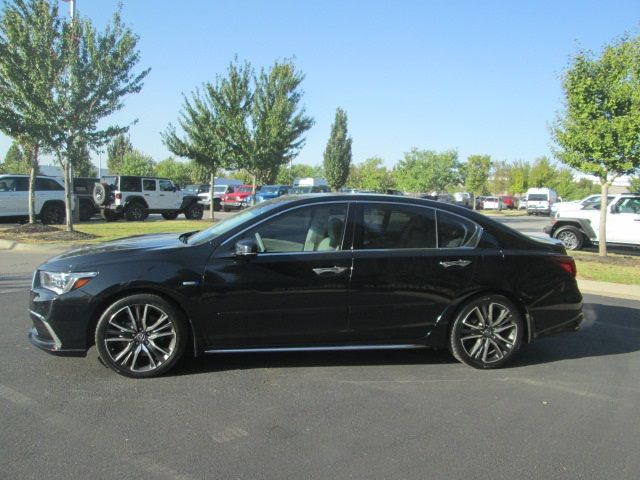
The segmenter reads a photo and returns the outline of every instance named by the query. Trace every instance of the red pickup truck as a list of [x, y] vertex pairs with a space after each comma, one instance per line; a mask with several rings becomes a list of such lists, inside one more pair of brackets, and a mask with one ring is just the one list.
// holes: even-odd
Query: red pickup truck
[[221, 196], [221, 203], [222, 209], [226, 212], [236, 209], [240, 209], [248, 207], [251, 203], [252, 189], [252, 185], [241, 185], [237, 186], [234, 186], [232, 191]]

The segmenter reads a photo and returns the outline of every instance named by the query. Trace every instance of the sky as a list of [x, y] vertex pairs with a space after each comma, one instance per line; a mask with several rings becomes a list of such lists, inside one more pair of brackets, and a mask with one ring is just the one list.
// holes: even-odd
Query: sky
[[[472, 154], [488, 154], [495, 160], [532, 160], [541, 156], [553, 156], [549, 127], [562, 107], [561, 74], [579, 47], [597, 52], [624, 33], [640, 33], [640, 4], [638, 0], [472, 1], [395, 1], [163, 0], [77, 0], [77, 11], [102, 30], [120, 2], [124, 20], [138, 36], [141, 60], [136, 69], [152, 68], [140, 93], [126, 97], [124, 109], [109, 118], [110, 123], [129, 124], [136, 120], [129, 133], [133, 146], [159, 161], [171, 155], [159, 137], [170, 122], [176, 124], [184, 96], [224, 72], [234, 56], [250, 62], [257, 69], [270, 67], [276, 59], [292, 58], [305, 77], [303, 104], [316, 123], [306, 134], [306, 144], [294, 163], [320, 165], [337, 107], [347, 111], [349, 131], [353, 139], [353, 162], [358, 163], [377, 155], [390, 168], [412, 147], [437, 151], [456, 149], [462, 161]], [[3, 159], [11, 141], [0, 134], [0, 154]], [[92, 155], [95, 163], [106, 164], [106, 153]], [[68, 13], [67, 3], [60, 2], [61, 12]]]

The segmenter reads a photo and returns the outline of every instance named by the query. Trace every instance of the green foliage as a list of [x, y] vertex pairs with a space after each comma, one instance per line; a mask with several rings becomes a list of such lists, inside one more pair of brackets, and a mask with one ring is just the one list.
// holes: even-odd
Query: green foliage
[[381, 192], [394, 187], [394, 181], [391, 174], [384, 165], [383, 159], [376, 157], [372, 157], [359, 164], [351, 166], [347, 183], [349, 187], [367, 191], [377, 191]]
[[445, 192], [448, 186], [459, 184], [461, 178], [457, 152], [453, 150], [438, 152], [414, 148], [405, 154], [404, 158], [394, 167], [393, 176], [398, 188], [404, 191], [413, 193], [424, 192]]
[[107, 147], [107, 167], [110, 174], [118, 174], [120, 171], [123, 159], [126, 154], [133, 151], [133, 146], [128, 136], [124, 134], [119, 134], [113, 138]]
[[170, 157], [157, 163], [154, 167], [155, 176], [171, 179], [175, 183], [179, 185], [185, 185], [190, 183], [189, 165], [185, 163], [177, 161], [174, 158]]
[[85, 141], [74, 142], [72, 149], [68, 152], [69, 158], [73, 167], [73, 176], [78, 177], [93, 177], [97, 176], [97, 170], [91, 161], [90, 152]]
[[640, 166], [640, 37], [630, 38], [624, 37], [605, 47], [599, 58], [586, 51], [577, 52], [563, 78], [565, 109], [558, 117], [552, 129], [552, 134], [559, 148], [555, 153], [562, 162], [582, 172], [593, 174], [604, 181], [609, 181], [615, 176], [630, 174]]
[[146, 176], [154, 176], [155, 164], [151, 156], [143, 154], [143, 153], [137, 150], [133, 150], [133, 151], [126, 153], [122, 162], [119, 174], [123, 175]]
[[510, 167], [508, 163], [502, 160], [492, 162], [491, 175], [490, 173], [489, 189], [492, 194], [503, 194], [507, 192], [510, 184]]
[[347, 115], [344, 110], [337, 108], [334, 122], [331, 127], [331, 133], [326, 147], [324, 153], [324, 170], [328, 184], [336, 191], [345, 185], [349, 173], [349, 169], [352, 159], [352, 138], [348, 136], [347, 119]]
[[640, 192], [640, 175], [633, 177], [630, 178], [630, 183], [631, 191], [634, 192]]
[[529, 187], [531, 188], [550, 187], [553, 182], [555, 177], [558, 173], [558, 171], [548, 158], [543, 156], [536, 159], [530, 169], [529, 174]]
[[465, 179], [465, 187], [467, 190], [475, 195], [482, 195], [487, 189], [488, 180], [491, 167], [491, 157], [488, 155], [472, 155], [468, 157], [467, 162], [464, 167]]
[[13, 142], [4, 158], [4, 162], [0, 164], [0, 173], [26, 174], [30, 173], [31, 166], [28, 159], [25, 155], [17, 142]]
[[529, 163], [521, 160], [517, 160], [512, 163], [509, 168], [510, 174], [510, 178], [508, 190], [509, 194], [520, 194], [525, 192], [529, 187], [529, 178], [531, 167]]
[[296, 178], [305, 178], [310, 177], [314, 178], [319, 177], [324, 177], [324, 171], [322, 166], [312, 166], [304, 164], [294, 164], [289, 167], [289, 165], [282, 165], [279, 170], [278, 174], [275, 181], [275, 184], [287, 185], [291, 185]]

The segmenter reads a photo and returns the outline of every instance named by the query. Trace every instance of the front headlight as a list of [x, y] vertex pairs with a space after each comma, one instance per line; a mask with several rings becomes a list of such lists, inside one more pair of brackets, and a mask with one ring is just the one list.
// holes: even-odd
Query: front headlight
[[44, 288], [48, 289], [58, 294], [62, 294], [81, 287], [85, 285], [99, 273], [97, 272], [56, 272], [40, 271], [40, 285]]

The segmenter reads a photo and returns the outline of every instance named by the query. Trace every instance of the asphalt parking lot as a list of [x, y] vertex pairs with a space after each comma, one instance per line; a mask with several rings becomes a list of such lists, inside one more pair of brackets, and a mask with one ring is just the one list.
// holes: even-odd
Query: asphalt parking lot
[[25, 336], [29, 325], [26, 310], [31, 269], [47, 254], [0, 252], [0, 309], [4, 330], [0, 340], [0, 441], [0, 471], [2, 478], [147, 478], [151, 479], [262, 478], [292, 479], [309, 478], [528, 478], [635, 479], [640, 475], [640, 415], [636, 412], [640, 397], [640, 302], [585, 296], [585, 327], [577, 333], [542, 339], [523, 348], [517, 362], [498, 371], [477, 371], [457, 363], [445, 352], [423, 351], [260, 354], [209, 357], [184, 361], [171, 376], [142, 381], [123, 378], [102, 367], [92, 349], [88, 358], [55, 358], [30, 346]]

